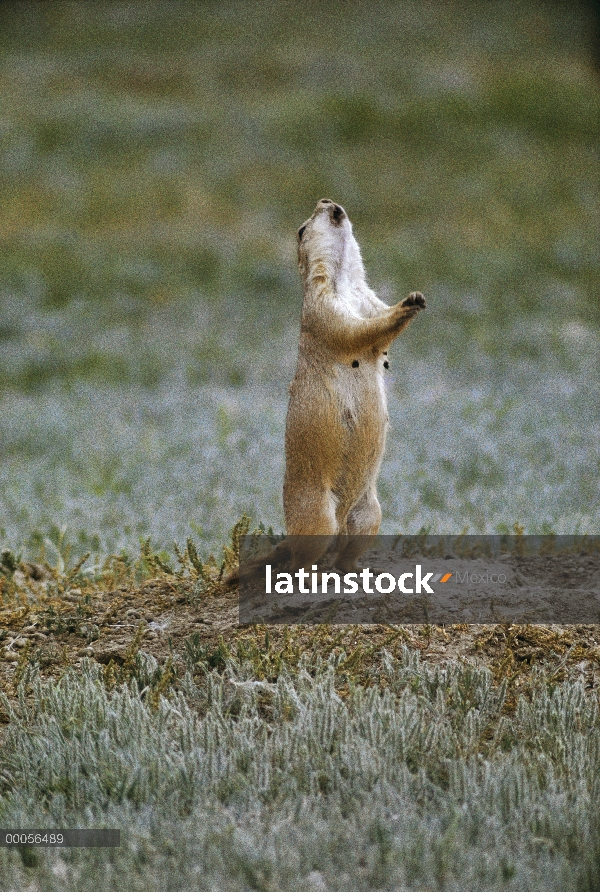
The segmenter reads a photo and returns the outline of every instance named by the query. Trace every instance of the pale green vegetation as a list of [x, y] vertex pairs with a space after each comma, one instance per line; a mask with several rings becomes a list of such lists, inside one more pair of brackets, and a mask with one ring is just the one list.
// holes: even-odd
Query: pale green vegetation
[[515, 711], [505, 714], [505, 688], [493, 685], [490, 672], [451, 664], [443, 669], [428, 666], [406, 651], [400, 660], [385, 656], [378, 681], [387, 687], [353, 687], [344, 699], [336, 691], [344, 654], [325, 662], [306, 656], [295, 669], [284, 666], [277, 678], [257, 680], [251, 660], [227, 658], [223, 670], [208, 671], [197, 684], [187, 675], [179, 693], [153, 707], [137, 691], [146, 690], [158, 668], [150, 656], [137, 655], [136, 681], [107, 693], [99, 668], [89, 664], [49, 686], [36, 681], [30, 706], [24, 696], [14, 710], [2, 755], [0, 823], [4, 827], [120, 827], [120, 849], [0, 851], [0, 889], [35, 888], [59, 892], [124, 889], [137, 890], [341, 890], [354, 889], [594, 891], [600, 882], [600, 837], [597, 804], [600, 758], [597, 696], [575, 682], [556, 684], [535, 672]]
[[324, 194], [343, 203], [352, 218], [373, 284], [392, 300], [417, 287], [427, 295], [428, 308], [393, 349], [388, 380], [392, 429], [381, 482], [385, 531], [490, 532], [519, 520], [528, 532], [595, 532], [598, 507], [598, 242], [600, 195], [597, 179], [600, 89], [586, 43], [590, 29], [583, 5], [531, 3], [327, 3], [184, 3], [176, 2], [15, 4], [0, 9], [0, 243], [0, 535], [9, 547], [34, 554], [41, 539], [57, 539], [60, 527], [80, 551], [137, 550], [140, 535], [162, 548], [193, 533], [206, 548], [217, 548], [243, 510], [280, 530], [283, 436], [287, 390], [295, 360], [301, 294], [295, 259], [294, 232]]
[[[392, 428], [380, 482], [384, 532], [507, 532], [519, 520], [526, 532], [598, 533], [600, 187], [598, 181], [600, 83], [590, 61], [588, 13], [580, 3], [454, 2], [137, 2], [0, 3], [0, 549], [68, 568], [88, 550], [96, 568], [115, 550], [137, 555], [141, 537], [165, 560], [192, 534], [204, 561], [244, 511], [276, 531], [282, 527], [283, 432], [288, 384], [293, 376], [301, 295], [295, 260], [295, 231], [324, 195], [342, 203], [352, 219], [372, 283], [390, 301], [418, 287], [427, 296], [428, 308], [393, 349], [388, 383]], [[243, 651], [204, 651], [205, 670], [169, 689], [167, 670], [139, 651], [127, 685], [110, 685], [95, 665], [43, 685], [22, 662], [23, 685], [0, 751], [0, 825], [109, 826], [123, 830], [120, 850], [0, 852], [0, 889], [5, 890], [346, 890], [594, 890], [600, 887], [598, 696], [578, 683], [532, 675], [518, 704], [508, 704], [489, 672], [450, 664], [444, 670], [386, 656], [372, 687], [344, 678], [338, 661], [297, 656], [264, 675]]]

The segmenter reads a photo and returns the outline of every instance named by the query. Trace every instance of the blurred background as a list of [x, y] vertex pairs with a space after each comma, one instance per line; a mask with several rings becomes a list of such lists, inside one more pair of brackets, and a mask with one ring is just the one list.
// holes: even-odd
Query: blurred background
[[218, 549], [242, 512], [281, 531], [286, 397], [295, 366], [302, 293], [296, 265], [295, 232], [322, 196], [342, 203], [353, 222], [372, 286], [390, 303], [417, 288], [427, 296], [427, 309], [391, 349], [388, 388], [392, 427], [380, 482], [384, 532], [497, 532], [522, 524], [526, 532], [597, 533], [599, 500], [600, 185], [599, 178], [600, 92], [593, 6], [575, 2], [309, 2], [135, 2], [0, 3], [0, 546], [34, 555], [43, 543], [101, 552], [138, 548], [140, 536], [165, 549], [191, 535], [205, 549]]

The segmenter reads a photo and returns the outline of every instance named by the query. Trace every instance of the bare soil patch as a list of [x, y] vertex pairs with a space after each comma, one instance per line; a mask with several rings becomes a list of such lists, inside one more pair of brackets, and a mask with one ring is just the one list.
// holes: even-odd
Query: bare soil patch
[[[305, 653], [327, 659], [332, 653], [343, 654], [336, 674], [342, 695], [351, 683], [386, 684], [379, 670], [383, 648], [395, 654], [404, 646], [419, 651], [421, 660], [437, 664], [452, 659], [490, 668], [497, 682], [506, 679], [512, 692], [506, 701], [509, 709], [519, 691], [526, 688], [533, 666], [541, 666], [554, 680], [583, 675], [587, 687], [600, 687], [600, 625], [572, 625], [458, 624], [445, 626], [429, 625], [357, 625], [239, 626], [238, 591], [217, 583], [199, 596], [191, 580], [168, 577], [165, 573], [135, 586], [130, 581], [105, 590], [91, 583], [59, 592], [42, 580], [16, 579], [9, 602], [0, 607], [0, 689], [12, 700], [29, 666], [38, 665], [42, 678], [59, 678], [69, 666], [79, 666], [86, 657], [103, 665], [108, 682], [130, 678], [138, 651], [152, 655], [169, 672], [163, 675], [162, 690], [177, 683], [186, 671], [201, 674], [213, 668], [222, 668], [228, 655], [251, 659], [258, 676], [273, 677], [285, 663], [296, 664]], [[0, 707], [0, 721], [6, 721], [6, 715]]]

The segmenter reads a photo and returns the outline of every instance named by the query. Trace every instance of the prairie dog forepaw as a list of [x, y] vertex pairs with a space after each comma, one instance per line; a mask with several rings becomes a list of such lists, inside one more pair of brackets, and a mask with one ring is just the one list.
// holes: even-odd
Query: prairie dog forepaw
[[402, 306], [407, 307], [412, 307], [425, 308], [426, 306], [425, 298], [423, 296], [420, 292], [413, 292], [402, 302]]

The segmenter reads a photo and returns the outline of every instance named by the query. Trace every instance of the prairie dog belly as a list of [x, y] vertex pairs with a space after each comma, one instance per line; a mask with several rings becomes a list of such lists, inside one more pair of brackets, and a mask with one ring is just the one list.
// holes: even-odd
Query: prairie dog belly
[[316, 483], [330, 489], [342, 504], [351, 505], [357, 500], [367, 485], [377, 474], [385, 446], [388, 419], [385, 392], [378, 358], [357, 359], [358, 367], [352, 367], [352, 361], [311, 364], [301, 362], [291, 388], [286, 429], [286, 476], [306, 475]]
[[367, 484], [378, 472], [384, 450], [388, 423], [387, 405], [383, 379], [375, 359], [368, 361], [360, 360], [357, 368], [340, 366], [337, 382], [338, 423], [340, 430], [340, 451], [343, 458], [339, 468], [337, 478], [332, 487], [333, 491], [350, 504], [357, 500]]

